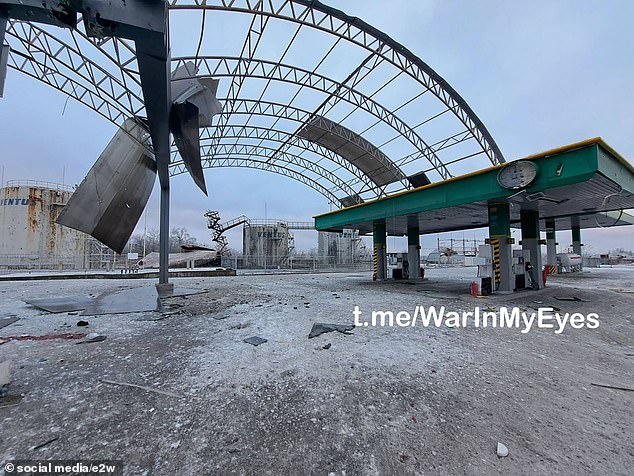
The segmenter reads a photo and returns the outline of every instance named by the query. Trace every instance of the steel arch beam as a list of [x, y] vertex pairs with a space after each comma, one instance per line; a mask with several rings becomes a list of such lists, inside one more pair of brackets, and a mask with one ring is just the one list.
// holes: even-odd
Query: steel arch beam
[[114, 104], [100, 97], [96, 92], [89, 89], [81, 83], [62, 72], [36, 60], [34, 58], [10, 53], [8, 66], [20, 72], [54, 88], [88, 107], [118, 127], [127, 118], [129, 118], [129, 111], [121, 108], [119, 104]]
[[[237, 99], [234, 104], [234, 110], [230, 112], [223, 112], [220, 116], [229, 115], [250, 115], [265, 116], [285, 119], [303, 124], [304, 117], [311, 112], [306, 110], [283, 104], [264, 100], [259, 101], [251, 99]], [[401, 182], [404, 188], [408, 188], [409, 184], [403, 179]], [[213, 155], [211, 148], [206, 155]], [[390, 161], [388, 165], [392, 166], [395, 164]], [[246, 124], [241, 127], [250, 127]], [[221, 101], [225, 100], [220, 98]]]
[[203, 3], [199, 0], [169, 0], [171, 10], [219, 10], [268, 16], [290, 21], [318, 29], [349, 41], [381, 57], [420, 83], [446, 105], [473, 135], [493, 165], [505, 162], [503, 155], [488, 130], [466, 102], [445, 80], [420, 58], [394, 39], [358, 18], [349, 16], [342, 11], [324, 4], [316, 0], [271, 0], [267, 1], [245, 0], [207, 0]]
[[[263, 156], [261, 161], [248, 156], [242, 157], [237, 157], [232, 154], [231, 156], [208, 158], [208, 168], [251, 168], [266, 171], [291, 178], [317, 191], [330, 201], [329, 202], [342, 206], [340, 199], [327, 189], [313, 179], [302, 174], [294, 170], [275, 164], [267, 163], [268, 156]], [[174, 176], [182, 174], [186, 172], [184, 165], [172, 167], [169, 175]]]
[[[254, 58], [249, 59], [234, 57], [210, 56], [199, 56], [197, 57], [181, 57], [173, 58], [174, 68], [178, 68], [189, 62], [196, 60], [200, 69], [198, 74], [215, 78], [226, 77], [234, 77], [273, 80], [298, 85], [328, 94], [332, 94], [334, 98], [341, 99], [370, 114], [389, 126], [396, 132], [405, 138], [418, 150], [419, 156], [425, 157], [444, 179], [452, 176], [442, 162], [421, 136], [402, 120], [397, 115], [374, 100], [345, 84], [311, 71], [290, 65]], [[313, 114], [312, 111], [302, 122], [306, 122]], [[236, 98], [227, 101], [230, 105], [235, 102]]]
[[[63, 41], [42, 28], [32, 23], [15, 20], [10, 20], [7, 29], [7, 36], [20, 44], [21, 50], [12, 49], [11, 56], [14, 64], [18, 65], [18, 59], [14, 56], [19, 56], [24, 60], [28, 57], [45, 66], [44, 75], [54, 72], [65, 75], [70, 78], [69, 73], [75, 75], [84, 82], [83, 87], [93, 88], [95, 92], [99, 92], [99, 97], [106, 97], [113, 106], [120, 110], [127, 112], [127, 119], [142, 113], [144, 109], [144, 103], [141, 96], [130, 90], [125, 80], [117, 77], [111, 72], [85, 55], [77, 40], [72, 45]], [[102, 51], [110, 61], [114, 60]], [[91, 42], [91, 47], [98, 48]], [[117, 67], [116, 62], [111, 65]], [[119, 126], [119, 122], [114, 123]]]
[[[303, 170], [308, 171], [326, 180], [347, 196], [357, 193], [346, 182], [318, 164], [294, 154], [287, 152], [280, 156], [279, 161], [289, 165], [299, 167]], [[234, 154], [244, 156], [270, 157], [270, 153], [277, 150], [269, 147], [246, 144], [234, 144], [230, 145], [220, 143], [215, 154], [222, 156], [229, 156]], [[210, 167], [209, 162], [214, 157], [207, 156], [203, 156], [203, 168]], [[183, 165], [182, 161], [174, 164], [170, 164], [170, 168]]]
[[[338, 154], [314, 142], [297, 137], [293, 141], [292, 146], [296, 147], [315, 154], [332, 162], [342, 168], [346, 170], [355, 177], [355, 183], [361, 183], [366, 187], [373, 188], [375, 186], [362, 171]], [[233, 124], [225, 124], [225, 133], [221, 139], [232, 139], [238, 141], [244, 139], [248, 139], [265, 140], [281, 144], [292, 135], [287, 131], [263, 127]], [[202, 144], [213, 141], [214, 136], [210, 128], [206, 128], [201, 131], [200, 139]], [[177, 150], [173, 147], [172, 154], [172, 163], [176, 163], [181, 162], [177, 154]]]

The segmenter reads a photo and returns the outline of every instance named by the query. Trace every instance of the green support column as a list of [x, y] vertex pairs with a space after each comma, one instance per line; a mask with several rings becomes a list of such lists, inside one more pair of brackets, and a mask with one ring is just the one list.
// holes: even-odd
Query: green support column
[[384, 219], [382, 220], [377, 220], [373, 223], [374, 265], [374, 275], [376, 280], [381, 281], [385, 280], [387, 277], [387, 251], [386, 228], [386, 223]]
[[529, 252], [530, 255], [528, 259], [532, 266], [532, 275], [528, 270], [527, 274], [531, 274], [530, 277], [534, 284], [534, 288], [539, 289], [543, 288], [542, 267], [541, 245], [540, 241], [539, 212], [536, 210], [522, 210], [520, 215], [521, 217], [522, 243], [522, 249]]
[[408, 257], [409, 279], [421, 279], [420, 266], [420, 232], [418, 223], [408, 224], [407, 238], [408, 236]]
[[514, 278], [512, 270], [512, 251], [510, 241], [511, 236], [510, 225], [510, 214], [509, 203], [490, 203], [488, 211], [489, 217], [489, 233], [490, 239], [493, 249], [494, 275], [492, 279], [495, 283], [496, 290], [501, 293], [509, 293], [513, 292], [514, 286]]

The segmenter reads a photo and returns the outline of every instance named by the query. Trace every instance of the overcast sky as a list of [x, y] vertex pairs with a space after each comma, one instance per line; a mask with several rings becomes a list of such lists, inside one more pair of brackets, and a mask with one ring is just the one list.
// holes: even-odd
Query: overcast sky
[[[487, 126], [507, 159], [511, 160], [590, 137], [600, 136], [632, 163], [634, 157], [633, 113], [634, 99], [631, 90], [634, 79], [633, 31], [634, 1], [551, 1], [511, 2], [505, 1], [331, 0], [326, 2], [381, 29], [415, 53], [447, 80], [462, 96]], [[27, 179], [75, 184], [80, 182], [115, 132], [114, 126], [96, 114], [47, 86], [10, 70], [0, 106], [1, 165], [4, 180]], [[301, 184], [286, 178], [253, 170], [212, 169], [205, 172], [210, 196], [205, 198], [186, 175], [173, 179], [171, 225], [187, 227], [201, 242], [210, 242], [203, 214], [207, 209], [219, 210], [224, 220], [243, 214], [253, 218], [277, 218], [306, 221], [328, 210], [328, 204], [321, 195]], [[634, 248], [634, 229], [628, 228], [584, 231], [583, 239], [588, 251], [599, 252], [618, 247]], [[148, 229], [158, 227], [158, 195], [156, 188], [147, 210]], [[316, 233], [297, 233], [296, 246], [306, 249], [316, 247]], [[195, 42], [173, 34], [172, 47], [195, 51]], [[241, 248], [240, 230], [228, 234], [232, 248]], [[402, 240], [392, 238], [388, 244], [394, 248], [406, 248]], [[561, 246], [568, 246], [569, 238], [568, 233], [557, 236]], [[426, 237], [423, 247], [433, 247], [436, 237]], [[465, 237], [473, 238], [475, 232], [466, 232]], [[463, 233], [453, 233], [454, 238], [462, 238]]]

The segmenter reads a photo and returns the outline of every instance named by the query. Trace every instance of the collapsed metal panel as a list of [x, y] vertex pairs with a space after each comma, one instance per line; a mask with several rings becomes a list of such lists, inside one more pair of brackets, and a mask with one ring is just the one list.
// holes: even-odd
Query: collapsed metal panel
[[378, 186], [383, 186], [406, 178], [402, 171], [383, 153], [379, 149], [356, 133], [322, 116], [316, 116], [299, 130], [297, 135], [308, 140], [316, 143], [336, 153], [357, 167], [364, 173]]
[[349, 196], [340, 199], [340, 204], [344, 207], [348, 207], [360, 204], [364, 202], [362, 198], [357, 194]]
[[207, 191], [201, 159], [199, 133], [199, 111], [197, 107], [189, 102], [179, 104], [173, 104], [171, 114], [171, 130], [173, 134], [174, 140], [186, 168], [197, 186], [207, 195]]
[[122, 252], [138, 221], [150, 196], [156, 176], [156, 164], [141, 144], [147, 141], [148, 133], [144, 126], [129, 118], [116, 133], [60, 214], [57, 223], [89, 234], [118, 253]]
[[222, 106], [216, 97], [219, 81], [211, 78], [196, 78], [197, 68], [193, 62], [187, 62], [172, 72], [171, 81], [171, 93], [173, 102], [170, 120], [170, 128], [174, 136], [174, 140], [186, 168], [199, 188], [207, 195], [207, 192], [201, 160], [199, 131], [199, 127], [210, 127], [212, 123], [212, 117], [222, 111]]

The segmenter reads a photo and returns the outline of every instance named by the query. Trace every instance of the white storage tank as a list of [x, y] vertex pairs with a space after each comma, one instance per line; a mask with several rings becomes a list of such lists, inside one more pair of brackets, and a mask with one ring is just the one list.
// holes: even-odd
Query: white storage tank
[[283, 267], [287, 265], [290, 251], [289, 244], [289, 233], [287, 224], [281, 222], [269, 225], [254, 225], [246, 224], [243, 229], [243, 252], [244, 258], [249, 266], [261, 268], [272, 268]]
[[0, 191], [0, 267], [11, 269], [30, 268], [57, 269], [80, 269], [85, 267], [85, 252], [87, 235], [72, 229], [57, 224], [56, 220], [59, 214], [68, 201], [73, 192], [72, 188], [64, 185], [45, 182], [25, 181], [9, 181]]

